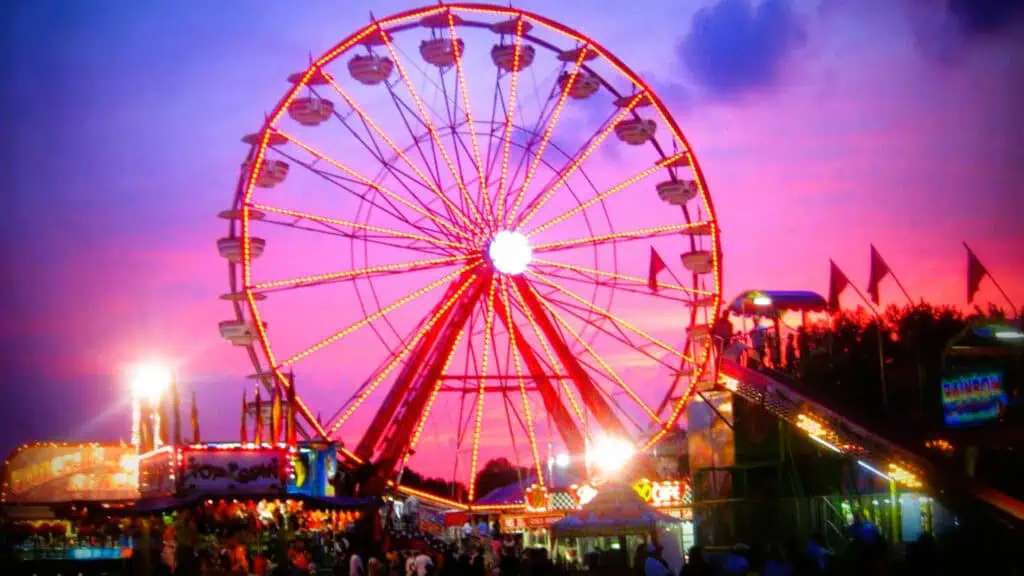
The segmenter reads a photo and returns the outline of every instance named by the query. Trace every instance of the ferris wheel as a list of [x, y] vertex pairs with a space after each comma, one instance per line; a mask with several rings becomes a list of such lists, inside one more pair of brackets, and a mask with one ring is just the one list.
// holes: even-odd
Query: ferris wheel
[[475, 4], [451, 4], [421, 8], [370, 22], [289, 79], [291, 86], [258, 131], [242, 138], [249, 145], [232, 208], [221, 213], [230, 230], [217, 246], [228, 262], [233, 318], [220, 323], [221, 336], [246, 349], [263, 385], [285, 389], [299, 379], [297, 408], [307, 435], [341, 440], [343, 454], [354, 464], [372, 463], [378, 482], [399, 483], [404, 468], [466, 485], [465, 501], [478, 500], [474, 477], [486, 460], [503, 455], [531, 471], [542, 488], [551, 476], [551, 461], [580, 463], [605, 442], [645, 451], [672, 430], [696, 385], [711, 377], [709, 332], [720, 306], [721, 254], [713, 205], [695, 156], [665, 105], [643, 80], [606, 49], [577, 31], [538, 15], [513, 8]]

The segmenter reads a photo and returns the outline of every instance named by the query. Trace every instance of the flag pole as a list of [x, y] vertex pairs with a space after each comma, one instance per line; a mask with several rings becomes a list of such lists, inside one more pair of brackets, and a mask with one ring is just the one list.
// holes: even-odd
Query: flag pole
[[880, 378], [882, 394], [883, 407], [888, 411], [888, 402], [887, 385], [885, 373], [884, 351], [882, 339], [882, 318], [878, 311], [855, 284], [849, 281], [849, 285], [868, 308], [876, 318], [877, 336], [879, 360]]
[[[997, 281], [992, 273], [988, 269], [987, 267], [981, 266], [984, 272], [983, 276], [987, 276], [997, 290], [1010, 306], [1014, 317], [1020, 316], [1020, 312], [1004, 290]], [[966, 242], [961, 242], [967, 251], [969, 256], [974, 258], [977, 262], [977, 257]]]
[[1006, 301], [1009, 305], [1011, 309], [1012, 313], [1012, 317], [1016, 318], [1020, 313], [1013, 302], [1006, 293], [996, 280], [993, 275], [989, 271], [988, 276], [993, 285]]
[[914, 307], [914, 302], [910, 295], [901, 282], [890, 267], [890, 274], [900, 290], [906, 298], [911, 307]]

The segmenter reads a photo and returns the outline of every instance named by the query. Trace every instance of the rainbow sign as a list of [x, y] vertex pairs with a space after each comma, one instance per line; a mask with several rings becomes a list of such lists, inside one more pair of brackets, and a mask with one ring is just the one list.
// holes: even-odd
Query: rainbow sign
[[1007, 397], [1002, 385], [1002, 374], [998, 372], [960, 374], [942, 380], [942, 399], [946, 426], [956, 427], [980, 424], [997, 419], [1007, 406]]

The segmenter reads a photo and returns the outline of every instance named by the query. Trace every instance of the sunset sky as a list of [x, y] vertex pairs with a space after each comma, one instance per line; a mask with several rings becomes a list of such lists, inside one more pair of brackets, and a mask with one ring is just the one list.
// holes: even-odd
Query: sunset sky
[[[7, 396], [0, 411], [0, 453], [28, 440], [126, 439], [129, 428], [123, 366], [140, 358], [164, 358], [177, 364], [186, 398], [197, 389], [205, 438], [234, 438], [238, 399], [252, 367], [244, 354], [219, 338], [217, 324], [230, 310], [217, 296], [228, 291], [226, 266], [214, 247], [227, 226], [214, 216], [231, 205], [245, 147], [238, 138], [257, 129], [288, 87], [284, 79], [368, 21], [370, 8], [378, 17], [417, 6], [407, 1], [201, 2], [154, 1], [137, 6], [109, 1], [5, 3], [2, 76], [6, 221], [0, 230], [6, 279], [0, 302], [2, 365]], [[1015, 0], [744, 0], [637, 2], [610, 0], [522, 1], [513, 3], [576, 28], [609, 49], [646, 80], [667, 104], [702, 163], [722, 230], [725, 297], [750, 288], [827, 290], [830, 257], [862, 288], [868, 279], [869, 245], [874, 242], [914, 299], [965, 305], [965, 240], [1018, 306], [1024, 305], [1024, 112], [1024, 12]], [[986, 279], [976, 301], [1006, 304]], [[890, 280], [881, 287], [885, 303], [904, 299]], [[628, 169], [629, 157], [610, 156], [605, 171]]]

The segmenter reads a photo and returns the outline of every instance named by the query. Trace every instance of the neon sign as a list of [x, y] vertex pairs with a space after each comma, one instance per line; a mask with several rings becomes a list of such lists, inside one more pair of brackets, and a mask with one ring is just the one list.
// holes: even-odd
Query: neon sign
[[963, 426], [984, 423], [998, 418], [1007, 405], [1007, 397], [1002, 386], [1002, 375], [996, 371], [986, 373], [976, 373], [953, 376], [942, 381], [942, 397], [945, 421], [948, 426]]

